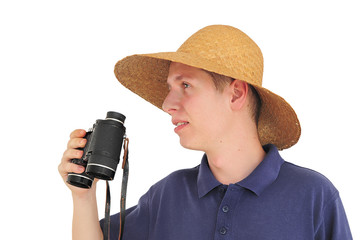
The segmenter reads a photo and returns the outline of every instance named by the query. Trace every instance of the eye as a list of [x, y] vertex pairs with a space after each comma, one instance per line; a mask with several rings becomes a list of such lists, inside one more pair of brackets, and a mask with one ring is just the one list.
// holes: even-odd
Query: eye
[[188, 83], [184, 82], [182, 84], [184, 88], [189, 88], [190, 86]]

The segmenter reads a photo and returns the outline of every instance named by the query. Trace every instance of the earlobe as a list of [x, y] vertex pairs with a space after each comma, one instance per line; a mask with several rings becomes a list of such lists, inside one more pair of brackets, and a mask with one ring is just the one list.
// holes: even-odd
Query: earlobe
[[234, 80], [231, 84], [232, 95], [231, 100], [232, 108], [235, 109], [241, 109], [246, 101], [246, 97], [248, 92], [248, 85], [246, 82], [239, 80]]

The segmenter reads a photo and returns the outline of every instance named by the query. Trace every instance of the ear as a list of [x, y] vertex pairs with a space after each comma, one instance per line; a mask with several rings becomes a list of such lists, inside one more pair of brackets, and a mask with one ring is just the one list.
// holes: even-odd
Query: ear
[[249, 87], [247, 83], [241, 80], [237, 80], [237, 79], [233, 81], [230, 86], [232, 95], [231, 96], [231, 106], [233, 110], [237, 110], [241, 109], [245, 105]]

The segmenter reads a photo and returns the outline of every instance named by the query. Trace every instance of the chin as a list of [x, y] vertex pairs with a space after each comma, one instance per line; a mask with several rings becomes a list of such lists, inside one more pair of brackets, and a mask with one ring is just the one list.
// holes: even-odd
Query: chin
[[184, 139], [180, 138], [180, 145], [185, 148], [191, 150], [203, 151], [202, 148], [201, 148], [199, 143], [197, 144], [196, 142], [192, 141], [185, 141]]

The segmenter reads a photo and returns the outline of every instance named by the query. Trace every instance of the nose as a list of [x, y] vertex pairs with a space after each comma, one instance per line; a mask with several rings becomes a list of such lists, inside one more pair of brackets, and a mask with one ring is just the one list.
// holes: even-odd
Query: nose
[[179, 109], [180, 98], [179, 97], [175, 91], [170, 90], [167, 95], [163, 102], [162, 107], [163, 111], [168, 112], [166, 113], [171, 114]]

